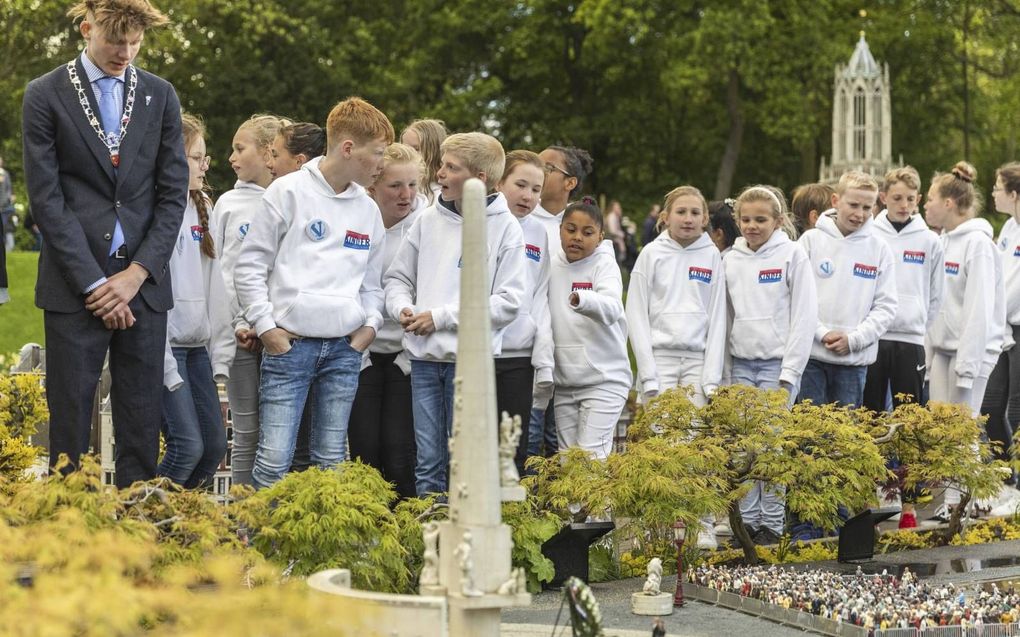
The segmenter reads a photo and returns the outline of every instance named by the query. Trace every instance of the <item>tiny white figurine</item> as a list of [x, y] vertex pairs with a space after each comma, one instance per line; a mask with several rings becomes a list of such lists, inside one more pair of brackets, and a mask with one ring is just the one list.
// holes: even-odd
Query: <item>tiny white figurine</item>
[[657, 595], [661, 593], [662, 566], [661, 559], [657, 557], [650, 560], [647, 567], [647, 576], [643, 588], [643, 593], [647, 595]]
[[425, 522], [422, 527], [424, 546], [423, 565], [419, 579], [419, 586], [435, 586], [439, 584], [438, 569], [439, 562], [438, 547], [439, 525], [433, 521]]
[[512, 418], [504, 410], [499, 428], [500, 434], [499, 451], [500, 473], [500, 486], [511, 487], [518, 485], [520, 477], [514, 460], [522, 433], [521, 417], [517, 414]]
[[461, 541], [455, 550], [455, 557], [457, 557], [461, 573], [461, 592], [466, 597], [475, 597], [482, 596], [483, 592], [477, 589], [475, 586], [473, 578], [472, 537], [470, 532], [465, 532]]

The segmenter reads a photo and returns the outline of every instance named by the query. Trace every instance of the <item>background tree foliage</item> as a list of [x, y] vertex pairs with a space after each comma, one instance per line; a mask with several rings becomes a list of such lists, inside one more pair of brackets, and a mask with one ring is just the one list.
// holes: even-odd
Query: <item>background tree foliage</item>
[[[508, 149], [566, 143], [589, 148], [597, 163], [587, 190], [621, 199], [629, 213], [640, 218], [646, 206], [678, 183], [692, 183], [711, 196], [731, 194], [747, 183], [769, 182], [787, 189], [816, 178], [819, 159], [830, 153], [833, 68], [847, 61], [862, 28], [878, 61], [889, 63], [892, 82], [893, 150], [927, 176], [965, 157], [976, 164], [984, 191], [990, 190], [994, 167], [1016, 157], [1020, 82], [1016, 82], [1020, 45], [1020, 0], [768, 0], [419, 0], [304, 0], [179, 0], [158, 3], [172, 15], [172, 27], [149, 34], [138, 64], [173, 81], [186, 108], [205, 117], [209, 126], [213, 186], [222, 192], [235, 180], [226, 160], [233, 131], [250, 113], [267, 111], [321, 123], [334, 102], [355, 93], [381, 106], [399, 128], [415, 117], [440, 117], [454, 130], [484, 129], [498, 135]], [[64, 14], [71, 0], [5, 0], [0, 13], [0, 149], [20, 184], [20, 106], [26, 81], [71, 58], [81, 41]]]

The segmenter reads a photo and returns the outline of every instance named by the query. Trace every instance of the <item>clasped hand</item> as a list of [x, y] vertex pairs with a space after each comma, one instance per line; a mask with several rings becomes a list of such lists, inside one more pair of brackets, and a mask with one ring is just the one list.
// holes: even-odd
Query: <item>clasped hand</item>
[[148, 274], [144, 268], [136, 263], [132, 263], [127, 269], [112, 275], [105, 282], [90, 293], [85, 299], [86, 309], [102, 320], [106, 329], [127, 329], [134, 325], [135, 319], [129, 307], [129, 303], [137, 295], [138, 291]]

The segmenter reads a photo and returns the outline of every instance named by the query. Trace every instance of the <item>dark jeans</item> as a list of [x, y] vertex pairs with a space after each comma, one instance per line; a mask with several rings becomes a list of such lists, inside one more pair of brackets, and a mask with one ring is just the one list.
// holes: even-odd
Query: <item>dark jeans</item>
[[[981, 414], [987, 415], [988, 419], [985, 426], [988, 438], [998, 443], [1002, 446], [996, 451], [996, 459], [1008, 460], [1014, 431], [1020, 419], [1020, 343], [1009, 350], [1001, 354], [989, 378], [981, 407]], [[1015, 340], [1020, 337], [1020, 326], [1011, 326]]]
[[802, 376], [800, 391], [798, 401], [810, 400], [816, 405], [835, 403], [840, 406], [860, 407], [862, 403], [867, 366], [859, 366], [839, 365], [810, 359]]
[[395, 484], [398, 495], [403, 499], [416, 496], [414, 471], [416, 459], [415, 433], [411, 402], [411, 380], [394, 362], [398, 354], [370, 353], [372, 365], [360, 372], [357, 394], [352, 407], [348, 435], [351, 456], [378, 469], [386, 480]]
[[877, 360], [867, 368], [863, 405], [875, 412], [885, 411], [887, 394], [891, 389], [894, 409], [901, 402], [896, 398], [896, 394], [909, 394], [913, 401], [923, 405], [923, 387], [925, 368], [925, 355], [923, 346], [899, 341], [879, 340]]
[[417, 496], [423, 497], [429, 494], [445, 494], [448, 488], [449, 442], [452, 431], [455, 367], [456, 363], [418, 360], [411, 360], [412, 406], [416, 448], [415, 480]]
[[520, 475], [524, 475], [524, 463], [527, 458], [531, 411], [534, 382], [534, 371], [530, 357], [519, 357], [515, 358], [495, 358], [495, 376], [497, 407], [497, 424], [502, 418], [502, 413], [506, 411], [511, 417], [520, 416], [522, 429], [521, 436], [515, 456], [515, 463]]
[[556, 454], [558, 450], [558, 436], [555, 419], [555, 412], [552, 399], [545, 409], [532, 409], [529, 422], [528, 441], [528, 456], [535, 456], [550, 457]]
[[217, 390], [207, 350], [203, 347], [176, 347], [171, 348], [184, 384], [174, 391], [163, 388], [163, 430], [166, 440], [166, 452], [157, 470], [158, 475], [165, 476], [185, 488], [201, 488], [210, 483], [226, 452], [226, 434]]

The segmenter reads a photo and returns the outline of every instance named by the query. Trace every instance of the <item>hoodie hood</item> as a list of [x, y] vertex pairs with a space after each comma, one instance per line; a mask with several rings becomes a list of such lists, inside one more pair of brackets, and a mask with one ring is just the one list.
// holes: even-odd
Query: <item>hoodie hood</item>
[[671, 251], [686, 252], [687, 253], [716, 247], [707, 232], [703, 234], [690, 245], [685, 248], [670, 236], [668, 230], [661, 233], [655, 240], [655, 242], [659, 248]]
[[733, 250], [746, 255], [765, 257], [769, 256], [784, 245], [793, 242], [783, 229], [776, 229], [767, 241], [756, 251], [752, 251], [748, 246], [746, 239], [743, 237], [738, 237], [732, 247]]
[[606, 239], [599, 244], [591, 254], [584, 258], [574, 262], [569, 262], [566, 257], [565, 253], [562, 249], [556, 253], [555, 257], [558, 262], [570, 266], [578, 266], [589, 262], [597, 258], [601, 255], [609, 255], [614, 261], [616, 260], [615, 251], [612, 240]]
[[[486, 200], [486, 217], [505, 213], [512, 214], [509, 209], [507, 200], [503, 194], [498, 192], [487, 195]], [[452, 216], [462, 221], [462, 213], [456, 209], [453, 203], [445, 199], [439, 194], [435, 205], [438, 211], [447, 216]]]
[[240, 180], [236, 180], [234, 186], [234, 190], [241, 190], [262, 193], [266, 192], [264, 188], [253, 182], [246, 181]]
[[962, 223], [951, 231], [944, 233], [949, 237], [953, 238], [960, 237], [967, 234], [974, 233], [982, 233], [991, 239], [994, 235], [993, 229], [990, 223], [984, 218], [974, 218]]
[[865, 239], [871, 236], [873, 232], [874, 222], [870, 215], [867, 216], [862, 226], [855, 231], [847, 235], [843, 234], [836, 224], [836, 209], [829, 209], [820, 216], [816, 224], [815, 228], [828, 235], [838, 239], [844, 239], [848, 241], [856, 241]]
[[[320, 171], [319, 166], [324, 157], [320, 156], [304, 164], [300, 169], [308, 172], [311, 176], [313, 185], [322, 195], [338, 199], [353, 199], [366, 194], [365, 188], [353, 181], [349, 183], [347, 188], [342, 192], [336, 193], [333, 188], [326, 180]], [[286, 175], [279, 179], [287, 179], [291, 175]]]
[[874, 218], [874, 225], [877, 230], [893, 234], [904, 235], [923, 232], [929, 228], [923, 217], [919, 214], [915, 213], [909, 218], [906, 226], [901, 230], [898, 233], [888, 217], [888, 210], [884, 209]]

